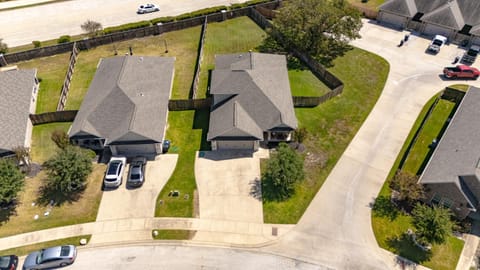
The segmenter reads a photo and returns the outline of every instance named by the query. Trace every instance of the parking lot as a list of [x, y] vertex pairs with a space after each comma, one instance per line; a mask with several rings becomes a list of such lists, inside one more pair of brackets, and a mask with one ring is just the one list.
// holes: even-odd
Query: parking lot
[[145, 183], [140, 188], [127, 188], [125, 183], [127, 179], [129, 166], [127, 166], [124, 172], [123, 182], [118, 188], [105, 190], [102, 197], [97, 218], [98, 221], [104, 220], [145, 217], [154, 217], [155, 204], [157, 196], [174, 171], [178, 156], [177, 154], [166, 154], [157, 156], [156, 159], [147, 163], [145, 174]]

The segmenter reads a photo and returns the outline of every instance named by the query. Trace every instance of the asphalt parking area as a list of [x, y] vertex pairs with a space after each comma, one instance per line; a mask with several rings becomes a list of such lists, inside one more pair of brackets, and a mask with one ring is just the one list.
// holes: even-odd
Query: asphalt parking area
[[145, 174], [145, 183], [140, 188], [127, 188], [125, 184], [127, 179], [129, 166], [128, 164], [126, 168], [122, 184], [118, 188], [104, 191], [97, 216], [97, 221], [104, 220], [132, 218], [149, 217], [154, 217], [155, 205], [157, 196], [172, 174], [175, 168], [178, 157], [178, 154], [165, 154], [157, 156], [155, 160], [147, 162]]
[[261, 149], [255, 153], [242, 151], [215, 151], [201, 152], [197, 153], [195, 164], [195, 174], [199, 196], [200, 218], [263, 223], [263, 212], [260, 185], [260, 158], [268, 157], [268, 150]]

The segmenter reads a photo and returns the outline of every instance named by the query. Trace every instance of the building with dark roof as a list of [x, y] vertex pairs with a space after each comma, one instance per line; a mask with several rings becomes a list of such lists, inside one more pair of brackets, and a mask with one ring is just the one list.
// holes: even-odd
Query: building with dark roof
[[162, 152], [162, 143], [166, 129], [168, 106], [174, 75], [174, 58], [166, 57], [123, 56], [101, 59], [92, 82], [69, 132], [70, 139], [78, 145], [96, 150], [101, 150], [108, 146], [113, 155], [133, 156], [138, 155], [155, 155]]
[[447, 37], [452, 41], [462, 42], [467, 41], [471, 44], [480, 44], [480, 5], [480, 1], [476, 0], [431, 0], [427, 1], [423, 0], [388, 0], [380, 6], [377, 21], [401, 28], [407, 28], [428, 35], [443, 35]]
[[462, 219], [469, 215], [474, 215], [479, 210], [480, 188], [480, 142], [480, 125], [476, 124], [480, 118], [480, 109], [477, 104], [480, 104], [480, 88], [470, 87], [461, 102], [442, 137], [438, 143], [433, 153], [420, 178], [420, 183], [424, 185], [426, 193], [426, 202], [434, 204], [439, 204], [449, 208], [460, 218]]
[[38, 93], [39, 83], [36, 77], [36, 69], [20, 70], [16, 70], [0, 71], [0, 157], [12, 155], [14, 147], [30, 147], [31, 142], [32, 124], [28, 115], [35, 113], [37, 95]]
[[291, 140], [292, 131], [297, 128], [297, 120], [295, 115], [286, 64], [286, 57], [282, 55], [275, 55], [249, 52], [240, 54], [216, 55], [215, 60], [215, 69], [212, 73], [210, 92], [213, 97], [213, 103], [211, 108], [209, 129], [207, 139], [212, 145], [212, 150], [229, 149], [236, 149], [257, 150], [261, 142], [275, 142]]

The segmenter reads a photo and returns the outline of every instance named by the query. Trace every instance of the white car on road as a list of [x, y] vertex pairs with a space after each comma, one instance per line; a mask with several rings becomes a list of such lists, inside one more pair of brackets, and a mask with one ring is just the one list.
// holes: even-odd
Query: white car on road
[[145, 5], [140, 5], [137, 11], [137, 14], [142, 14], [154, 12], [161, 10], [154, 4], [143, 4]]

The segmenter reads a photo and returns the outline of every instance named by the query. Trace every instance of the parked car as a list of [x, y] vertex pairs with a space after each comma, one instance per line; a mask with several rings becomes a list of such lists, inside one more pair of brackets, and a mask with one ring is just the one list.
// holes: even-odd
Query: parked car
[[480, 46], [474, 45], [472, 45], [467, 52], [465, 52], [462, 58], [462, 62], [470, 64], [473, 64], [475, 61], [477, 57], [477, 56], [480, 52]]
[[0, 270], [16, 270], [18, 265], [18, 257], [15, 255], [7, 255], [5, 256], [0, 256]]
[[428, 47], [427, 50], [434, 53], [438, 53], [443, 45], [447, 42], [447, 37], [440, 35], [435, 35]]
[[112, 157], [109, 162], [107, 168], [104, 180], [104, 186], [108, 188], [114, 188], [120, 186], [122, 182], [123, 178], [124, 171], [126, 163], [126, 157]]
[[454, 67], [445, 67], [443, 71], [444, 76], [449, 79], [463, 78], [467, 78], [476, 79], [480, 76], [480, 71], [476, 68], [465, 65], [458, 65]]
[[160, 10], [156, 5], [152, 4], [143, 4], [145, 5], [140, 5], [137, 11], [137, 14], [143, 14], [147, 13], [156, 12]]
[[57, 246], [44, 249], [29, 254], [26, 258], [23, 265], [23, 270], [44, 269], [48, 269], [56, 267], [63, 267], [71, 264], [75, 261], [77, 253], [76, 247], [73, 245], [65, 245], [61, 246]]
[[145, 157], [135, 157], [130, 164], [130, 167], [127, 181], [127, 185], [131, 187], [137, 187], [142, 186], [145, 181], [145, 169], [147, 161]]

